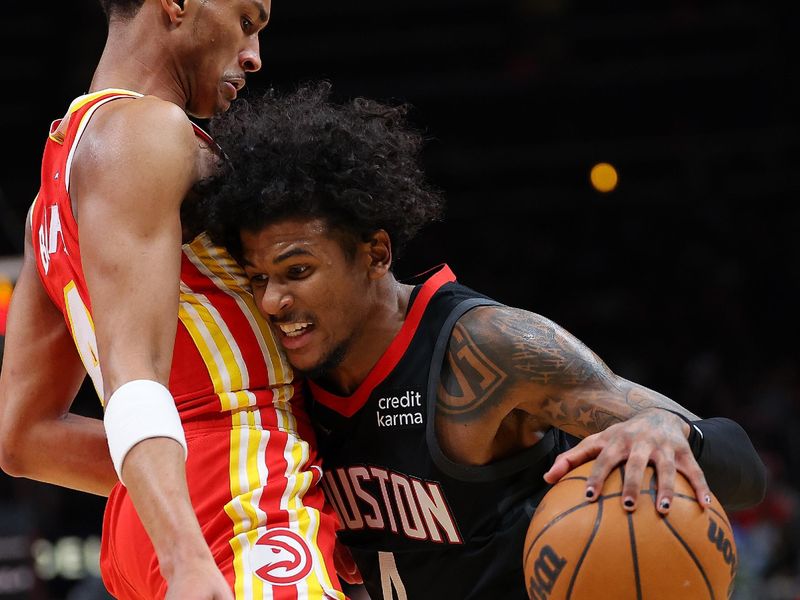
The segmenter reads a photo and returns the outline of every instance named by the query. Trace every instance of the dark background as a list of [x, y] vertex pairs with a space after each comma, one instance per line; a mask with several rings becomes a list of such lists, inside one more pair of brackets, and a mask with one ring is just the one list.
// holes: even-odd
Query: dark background
[[[791, 59], [800, 45], [797, 8], [753, 0], [648, 2], [588, 0], [408, 0], [404, 2], [273, 0], [273, 18], [262, 38], [263, 71], [249, 80], [250, 95], [272, 84], [285, 90], [301, 80], [329, 78], [338, 99], [362, 96], [412, 104], [411, 121], [430, 138], [423, 157], [431, 181], [445, 192], [448, 202], [446, 220], [425, 230], [394, 267], [403, 278], [446, 261], [463, 282], [504, 302], [546, 315], [577, 335], [621, 375], [663, 392], [702, 416], [732, 416], [746, 428], [770, 469], [770, 495], [759, 508], [734, 515], [741, 561], [737, 598], [800, 598], [800, 508], [800, 391], [797, 306], [800, 214], [797, 162], [800, 157], [798, 68]], [[105, 22], [94, 0], [16, 4], [0, 17], [4, 157], [0, 165], [0, 257], [20, 252], [23, 217], [37, 189], [41, 151], [50, 121], [61, 116], [72, 98], [86, 91], [105, 39]], [[0, 527], [24, 524], [54, 548], [40, 547], [39, 575], [68, 535], [90, 557], [103, 501], [0, 475]], [[614, 164], [621, 175], [618, 189], [605, 195], [594, 190], [587, 179], [591, 166], [602, 160]], [[76, 585], [61, 566], [42, 586], [40, 597], [62, 598]], [[100, 410], [88, 387], [75, 404], [78, 411], [93, 414]], [[90, 560], [74, 576], [91, 572]]]

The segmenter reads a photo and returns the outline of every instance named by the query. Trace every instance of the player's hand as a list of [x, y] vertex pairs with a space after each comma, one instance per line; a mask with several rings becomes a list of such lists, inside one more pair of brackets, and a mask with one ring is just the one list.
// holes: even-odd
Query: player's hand
[[711, 493], [702, 470], [695, 459], [688, 443], [688, 425], [677, 416], [663, 409], [646, 409], [626, 421], [611, 426], [601, 432], [588, 436], [573, 448], [560, 454], [544, 477], [547, 482], [553, 484], [575, 467], [595, 458], [595, 464], [586, 484], [586, 498], [592, 502], [599, 497], [605, 480], [613, 468], [626, 461], [621, 499], [625, 510], [634, 511], [643, 484], [644, 473], [648, 464], [652, 463], [657, 474], [658, 486], [656, 502], [657, 510], [664, 515], [668, 512], [673, 500], [676, 471], [682, 473], [692, 486], [701, 507], [708, 506]]
[[353, 558], [348, 548], [337, 538], [334, 551], [334, 564], [337, 573], [342, 580], [349, 584], [354, 585], [363, 584], [363, 579]]
[[176, 567], [172, 575], [167, 578], [167, 592], [164, 600], [234, 600], [234, 596], [228, 583], [212, 559], [193, 561], [187, 561]]

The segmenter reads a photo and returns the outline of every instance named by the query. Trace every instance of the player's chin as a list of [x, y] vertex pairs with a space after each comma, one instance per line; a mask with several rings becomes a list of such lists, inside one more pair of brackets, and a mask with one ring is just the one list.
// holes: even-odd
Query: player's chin
[[232, 104], [232, 98], [221, 89], [212, 90], [204, 96], [202, 100], [200, 99], [190, 105], [188, 112], [194, 117], [201, 119], [207, 119], [221, 115], [229, 110]]
[[308, 350], [304, 351], [300, 350], [295, 352], [287, 351], [287, 357], [290, 363], [297, 373], [309, 379], [319, 379], [326, 375], [335, 365], [329, 360], [327, 356], [316, 353], [312, 353]]
[[210, 118], [215, 116], [219, 116], [223, 114], [229, 110], [232, 105], [232, 100], [227, 100], [224, 96], [220, 95], [215, 105], [206, 118]]
[[219, 115], [228, 111], [232, 105], [234, 99], [228, 98], [224, 95], [220, 95], [217, 105], [216, 109], [215, 114]]
[[280, 340], [283, 351], [292, 368], [299, 372], [303, 373], [315, 371], [322, 361], [319, 352], [315, 352], [314, 349], [307, 346], [302, 346], [296, 347], [291, 344], [292, 339], [287, 343], [287, 338], [283, 335]]
[[292, 367], [296, 372], [304, 377], [311, 379], [317, 379], [323, 376], [327, 370], [323, 366], [325, 361], [304, 360], [300, 358], [292, 358], [287, 352], [287, 357]]

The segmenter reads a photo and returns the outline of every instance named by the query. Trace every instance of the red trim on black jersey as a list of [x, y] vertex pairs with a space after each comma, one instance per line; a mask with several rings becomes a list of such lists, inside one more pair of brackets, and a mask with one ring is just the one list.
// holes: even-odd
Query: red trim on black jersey
[[392, 372], [406, 352], [415, 334], [427, 306], [434, 294], [445, 284], [456, 280], [452, 270], [445, 264], [423, 284], [400, 330], [386, 350], [373, 367], [365, 379], [352, 395], [345, 397], [335, 395], [309, 381], [314, 399], [323, 405], [349, 419], [363, 407], [376, 387]]
[[196, 123], [192, 122], [192, 126], [196, 136], [200, 138], [207, 143], [211, 145], [216, 149], [220, 148], [219, 147], [208, 132], [207, 132]]

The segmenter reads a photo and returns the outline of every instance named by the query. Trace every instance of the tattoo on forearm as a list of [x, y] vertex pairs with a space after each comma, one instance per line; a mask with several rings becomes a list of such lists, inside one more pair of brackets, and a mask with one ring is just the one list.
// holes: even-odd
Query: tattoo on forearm
[[625, 419], [605, 409], [596, 407], [590, 403], [572, 403], [568, 404], [559, 398], [547, 397], [542, 406], [543, 411], [548, 415], [550, 422], [559, 424], [561, 428], [570, 428], [576, 431], [599, 431]]

